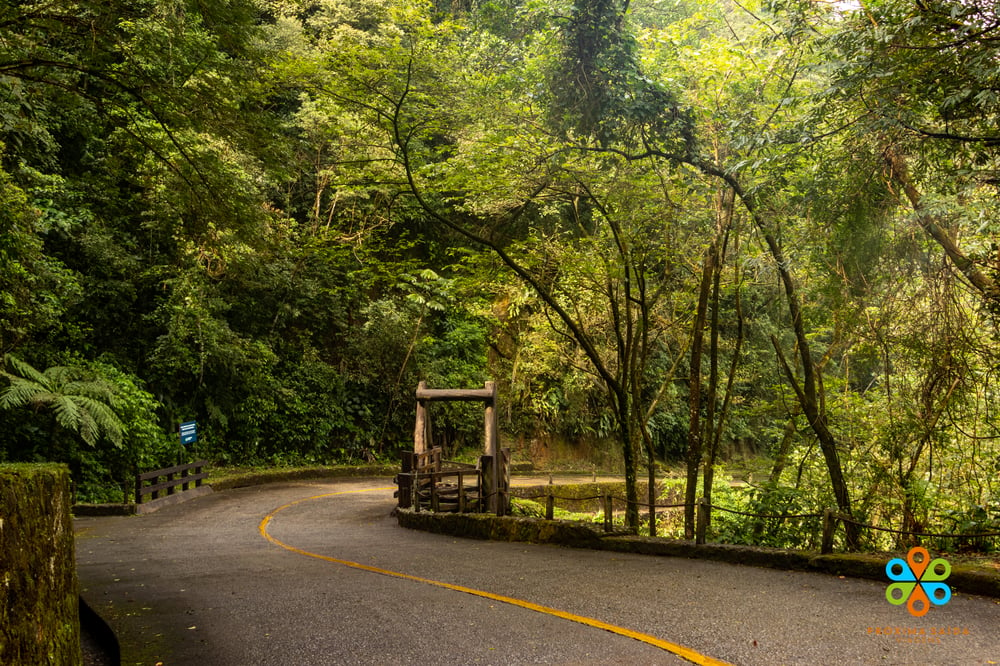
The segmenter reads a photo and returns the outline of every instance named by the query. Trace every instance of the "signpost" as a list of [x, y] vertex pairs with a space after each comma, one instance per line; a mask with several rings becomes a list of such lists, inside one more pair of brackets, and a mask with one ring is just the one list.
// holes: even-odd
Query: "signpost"
[[179, 435], [180, 433], [180, 441], [181, 445], [186, 445], [198, 442], [197, 441], [197, 425], [196, 421], [188, 421], [180, 424]]

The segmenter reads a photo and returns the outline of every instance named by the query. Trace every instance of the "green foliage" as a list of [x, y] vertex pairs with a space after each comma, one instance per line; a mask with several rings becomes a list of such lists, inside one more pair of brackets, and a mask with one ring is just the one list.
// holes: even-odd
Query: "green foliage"
[[[544, 504], [537, 501], [515, 497], [511, 499], [510, 515], [532, 518], [546, 518], [546, 508]], [[590, 513], [569, 511], [558, 506], [553, 506], [553, 520], [576, 521], [591, 523], [603, 523], [603, 510], [598, 512]]]
[[676, 460], [681, 458], [686, 450], [687, 438], [687, 425], [683, 420], [682, 416], [672, 411], [663, 409], [655, 411], [649, 422], [648, 428], [653, 441], [654, 450], [665, 460]]
[[45, 254], [42, 238], [39, 234], [40, 211], [32, 206], [25, 191], [16, 185], [10, 174], [0, 168], [0, 352], [6, 353], [32, 337], [59, 326], [59, 319], [79, 294], [80, 289], [76, 276], [59, 262]]
[[745, 486], [732, 489], [718, 500], [713, 493], [713, 502], [723, 509], [730, 509], [759, 515], [746, 516], [721, 510], [713, 511], [712, 526], [717, 539], [721, 542], [787, 548], [819, 549], [822, 529], [822, 507], [813, 491], [771, 483], [766, 483], [758, 486]]
[[124, 434], [121, 421], [115, 411], [115, 393], [113, 387], [103, 378], [91, 376], [80, 368], [61, 366], [51, 367], [42, 372], [14, 356], [8, 354], [4, 360], [13, 370], [0, 372], [9, 383], [0, 396], [0, 409], [15, 409], [28, 406], [35, 413], [50, 409], [57, 425], [78, 435], [89, 446], [94, 447], [100, 439], [106, 438], [116, 447], [122, 446]]
[[637, 41], [627, 22], [628, 1], [618, 0], [587, 0], [573, 4], [570, 15], [565, 18], [561, 27], [563, 49], [557, 66], [553, 68], [549, 84], [553, 99], [551, 112], [556, 130], [596, 139], [599, 144], [606, 147], [617, 141], [636, 144], [644, 129], [663, 139], [670, 139], [672, 134], [679, 134], [684, 142], [692, 140], [690, 122], [666, 87], [643, 74], [639, 62]]
[[[13, 434], [4, 437], [4, 460], [57, 460], [71, 464], [78, 499], [82, 501], [122, 500], [131, 489], [135, 474], [169, 464], [176, 456], [176, 444], [160, 426], [160, 405], [151, 394], [142, 389], [136, 378], [105, 362], [84, 362], [71, 358], [71, 365], [54, 366], [42, 371], [9, 354], [5, 360], [14, 372], [2, 372], [9, 384], [0, 395], [0, 408], [14, 411], [19, 425]], [[60, 428], [77, 436], [88, 446], [81, 449], [60, 434]]]
[[77, 482], [78, 500], [83, 501], [117, 501], [123, 499], [130, 500], [136, 474], [172, 465], [177, 461], [178, 445], [176, 436], [163, 427], [162, 405], [143, 386], [141, 380], [106, 362], [96, 361], [87, 364], [87, 368], [112, 386], [114, 393], [114, 409], [122, 424], [122, 447], [99, 447], [81, 452], [82, 462], [81, 478]]
[[984, 504], [979, 504], [960, 510], [955, 509], [944, 511], [942, 518], [950, 528], [948, 532], [962, 536], [956, 539], [935, 538], [938, 548], [944, 550], [969, 550], [981, 552], [995, 552], [1000, 549], [1000, 536], [975, 536], [979, 535], [1000, 533], [1000, 510], [995, 497]]
[[[982, 4], [883, 0], [857, 8], [796, 0], [737, 2], [404, 2], [400, 0], [300, 0], [106, 3], [78, 0], [55, 12], [43, 1], [0, 8], [0, 142], [0, 351], [35, 365], [8, 366], [2, 401], [12, 424], [0, 437], [0, 459], [70, 461], [81, 496], [116, 499], [130, 474], [192, 454], [234, 464], [319, 464], [387, 458], [411, 442], [414, 386], [475, 387], [497, 380], [505, 439], [547, 437], [614, 451], [639, 470], [648, 436], [653, 457], [680, 458], [689, 443], [692, 321], [706, 249], [719, 249], [719, 293], [704, 338], [703, 389], [714, 366], [718, 393], [694, 408], [703, 419], [712, 409], [723, 455], [782, 454], [770, 480], [744, 487], [716, 481], [714, 503], [764, 513], [810, 513], [830, 504], [830, 477], [793, 387], [807, 369], [787, 350], [811, 347], [821, 419], [835, 439], [857, 516], [886, 527], [967, 530], [988, 519], [997, 494], [996, 325], [987, 288], [977, 301], [963, 286], [975, 269], [989, 281], [1000, 274], [995, 203], [997, 177], [995, 12]], [[758, 521], [719, 511], [713, 519], [720, 538], [783, 545], [815, 543], [812, 521]], [[477, 451], [482, 419], [478, 406], [450, 403], [432, 407], [436, 444]], [[198, 419], [199, 443], [179, 452], [176, 424]], [[942, 238], [958, 245], [943, 261]], [[802, 311], [789, 318], [788, 291]]]

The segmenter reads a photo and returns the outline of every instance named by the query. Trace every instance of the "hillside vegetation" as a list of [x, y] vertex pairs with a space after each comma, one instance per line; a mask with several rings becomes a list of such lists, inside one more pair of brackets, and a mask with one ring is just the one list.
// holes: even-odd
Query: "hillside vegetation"
[[[801, 0], [436, 0], [125, 0], [121, 2], [29, 0], [0, 8], [0, 415], [0, 461], [68, 462], [81, 500], [120, 499], [134, 473], [195, 456], [234, 466], [344, 464], [389, 461], [412, 440], [414, 387], [500, 386], [502, 434], [520, 459], [580, 448], [624, 471], [629, 525], [638, 525], [638, 484], [662, 459], [684, 466], [683, 500], [704, 496], [763, 512], [811, 513], [830, 507], [870, 523], [908, 531], [990, 531], [1000, 522], [1000, 448], [996, 409], [1000, 283], [998, 12], [993, 2], [874, 0], [860, 4]], [[483, 418], [477, 406], [434, 405], [434, 440], [449, 452], [478, 447]], [[734, 455], [768, 461], [749, 483], [734, 489], [714, 475]], [[198, 423], [198, 441], [179, 451], [178, 424]]]

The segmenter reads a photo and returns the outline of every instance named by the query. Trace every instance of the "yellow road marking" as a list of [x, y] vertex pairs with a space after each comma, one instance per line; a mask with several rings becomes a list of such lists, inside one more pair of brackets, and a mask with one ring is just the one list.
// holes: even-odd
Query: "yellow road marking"
[[273, 518], [281, 511], [304, 502], [345, 494], [390, 490], [395, 487], [387, 487], [333, 492], [300, 499], [281, 506], [270, 512], [261, 522], [258, 529], [263, 538], [280, 547], [297, 554], [365, 571], [431, 585], [504, 603], [568, 620], [630, 638], [659, 648], [674, 654], [700, 666], [730, 666], [727, 662], [721, 661], [695, 651], [689, 648], [646, 634], [598, 620], [515, 598], [444, 582], [380, 568], [351, 561], [340, 559], [306, 551], [281, 541], [270, 534], [268, 528]]

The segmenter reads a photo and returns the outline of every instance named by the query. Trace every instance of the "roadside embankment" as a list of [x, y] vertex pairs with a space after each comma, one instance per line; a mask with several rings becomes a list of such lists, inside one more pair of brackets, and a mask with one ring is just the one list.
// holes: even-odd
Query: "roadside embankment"
[[[820, 554], [816, 552], [721, 544], [697, 544], [692, 541], [602, 532], [597, 525], [583, 522], [475, 514], [417, 512], [410, 509], [397, 509], [396, 518], [402, 527], [462, 537], [503, 541], [538, 543], [649, 555], [693, 558], [777, 569], [821, 572], [835, 575], [886, 581], [885, 567], [888, 559], [883, 555], [856, 553]], [[952, 568], [948, 583], [954, 591], [1000, 598], [1000, 571], [977, 566], [955, 564]]]

